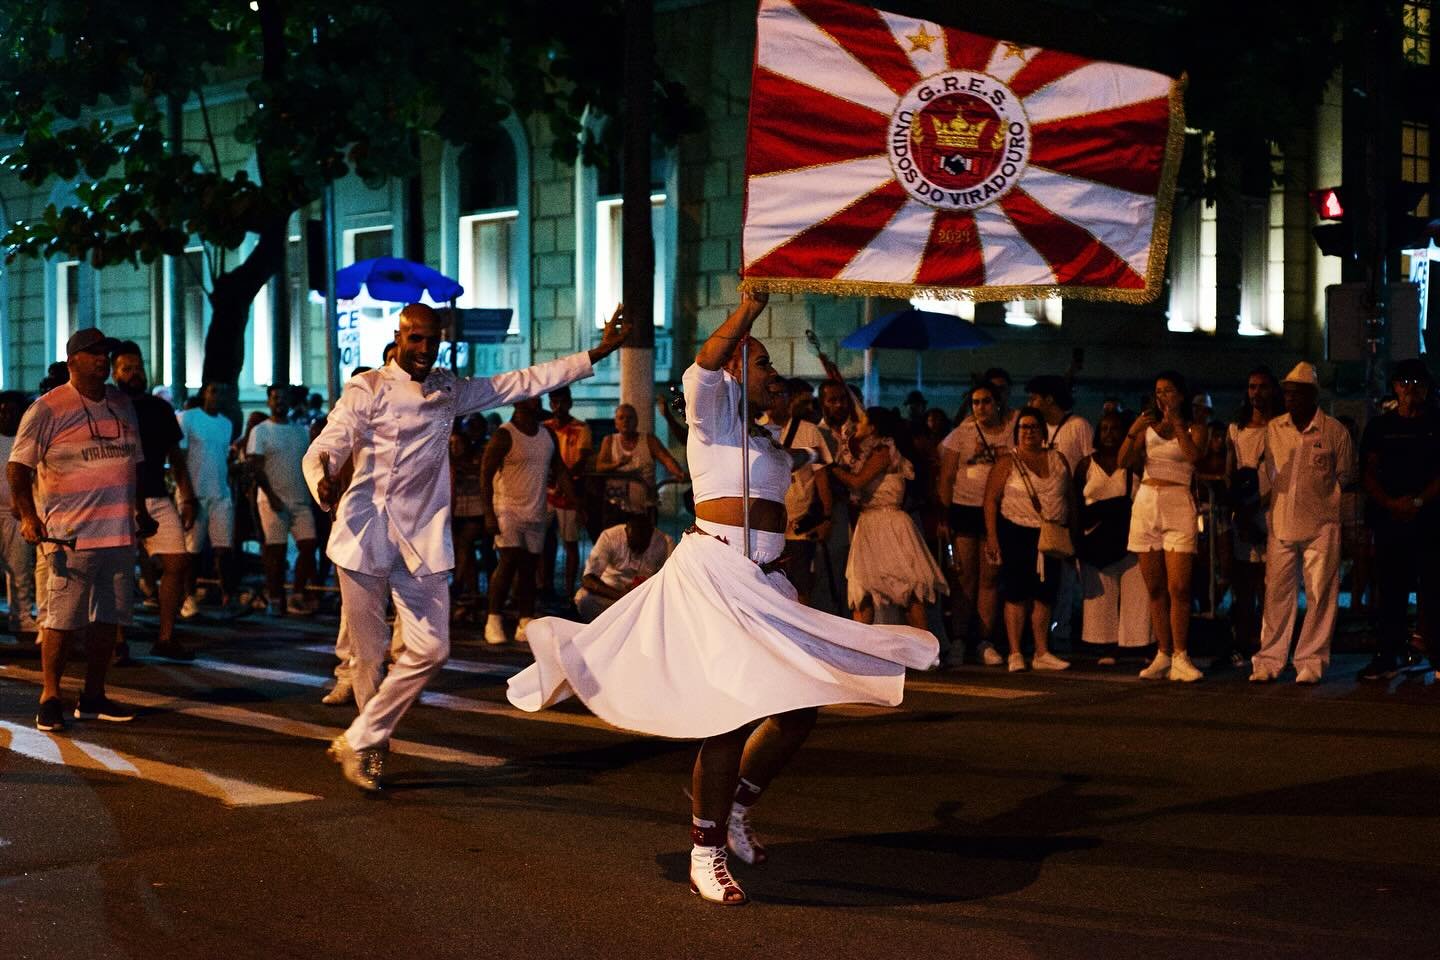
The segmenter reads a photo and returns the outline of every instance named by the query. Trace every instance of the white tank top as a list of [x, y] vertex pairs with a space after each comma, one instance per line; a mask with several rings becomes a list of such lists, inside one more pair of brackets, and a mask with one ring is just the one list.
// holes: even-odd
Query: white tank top
[[[1127, 496], [1127, 479], [1129, 471], [1118, 467], [1113, 474], [1107, 474], [1093, 458], [1089, 462], [1082, 492], [1083, 502], [1087, 505], [1104, 500]], [[1129, 495], [1133, 496], [1133, 484], [1132, 491]]]
[[[1028, 478], [1045, 515], [1043, 519], [1063, 523], [1067, 518], [1066, 484], [1069, 480], [1062, 456], [1052, 450], [1048, 450], [1047, 476], [1041, 477], [1027, 468]], [[1022, 476], [1020, 464], [1012, 456], [1009, 474], [1000, 504], [1002, 516], [1017, 525], [1035, 528], [1040, 527], [1042, 518], [1036, 511], [1028, 489]]]
[[508, 421], [499, 428], [510, 433], [511, 445], [495, 478], [494, 504], [498, 515], [503, 515], [523, 523], [543, 522], [546, 514], [547, 479], [555, 450], [554, 440], [549, 430], [541, 427], [534, 436], [527, 435]]
[[1191, 482], [1194, 472], [1194, 464], [1186, 458], [1177, 437], [1166, 440], [1151, 426], [1145, 432], [1146, 458], [1144, 473], [1145, 478], [1187, 485]]

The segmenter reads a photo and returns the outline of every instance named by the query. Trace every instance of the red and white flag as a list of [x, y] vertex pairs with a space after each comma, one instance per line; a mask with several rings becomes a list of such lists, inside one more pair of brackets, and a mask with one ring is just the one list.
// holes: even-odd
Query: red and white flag
[[1152, 71], [994, 39], [840, 0], [761, 0], [749, 119], [742, 271], [748, 289], [908, 297], [921, 292], [994, 301], [1049, 296], [1130, 302], [1152, 301], [1160, 292], [1183, 129], [1182, 82]]

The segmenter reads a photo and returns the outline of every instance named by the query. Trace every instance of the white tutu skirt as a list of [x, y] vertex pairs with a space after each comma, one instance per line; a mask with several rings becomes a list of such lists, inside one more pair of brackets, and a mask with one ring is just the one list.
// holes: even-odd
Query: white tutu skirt
[[896, 625], [869, 626], [798, 604], [793, 587], [779, 572], [769, 574], [716, 537], [688, 532], [659, 572], [587, 625], [551, 617], [534, 620], [526, 631], [536, 662], [509, 681], [508, 698], [516, 707], [533, 713], [575, 694], [596, 715], [615, 727], [670, 738], [698, 739], [729, 732], [758, 719], [796, 709], [841, 703], [864, 703], [891, 706], [901, 703], [906, 668], [929, 669], [938, 661], [938, 640], [928, 631]]
[[848, 583], [847, 602], [852, 609], [858, 608], [868, 595], [876, 605], [904, 606], [917, 599], [927, 604], [935, 602], [939, 594], [949, 592], [943, 572], [925, 544], [909, 514], [899, 509], [867, 509], [860, 512], [853, 534], [845, 572]]

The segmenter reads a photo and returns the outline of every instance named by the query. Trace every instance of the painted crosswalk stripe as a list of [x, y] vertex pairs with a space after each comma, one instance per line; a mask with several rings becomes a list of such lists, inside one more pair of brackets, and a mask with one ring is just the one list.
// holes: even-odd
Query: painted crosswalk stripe
[[[460, 713], [494, 716], [515, 720], [528, 720], [598, 729], [615, 730], [610, 725], [592, 715], [550, 711], [532, 714], [522, 712], [505, 703], [468, 698], [427, 689], [421, 695], [419, 704]], [[192, 665], [204, 669], [252, 678], [312, 687], [325, 686], [330, 682], [329, 678], [304, 673], [239, 664], [211, 659], [196, 659]]]
[[271, 788], [239, 779], [222, 776], [201, 769], [180, 766], [125, 754], [100, 745], [67, 737], [57, 736], [5, 721], [0, 721], [0, 748], [49, 764], [106, 773], [148, 781], [215, 799], [229, 807], [242, 807], [283, 804], [318, 799], [317, 795]]
[[[107, 694], [111, 699], [132, 705], [264, 730], [283, 735], [329, 742], [342, 733], [340, 729], [227, 705], [210, 704], [136, 689], [107, 685]], [[482, 768], [492, 768], [506, 764], [506, 759], [408, 740], [391, 739], [389, 752], [433, 761]], [[37, 684], [42, 681], [41, 673], [9, 666], [0, 668], [0, 678], [9, 678]], [[67, 690], [79, 691], [81, 681], [67, 679], [64, 685]]]
[[[447, 671], [506, 679], [520, 672], [525, 666], [508, 663], [497, 663], [457, 659], [451, 658], [442, 668]], [[333, 645], [319, 644], [308, 644], [296, 648], [308, 652], [334, 655]]]

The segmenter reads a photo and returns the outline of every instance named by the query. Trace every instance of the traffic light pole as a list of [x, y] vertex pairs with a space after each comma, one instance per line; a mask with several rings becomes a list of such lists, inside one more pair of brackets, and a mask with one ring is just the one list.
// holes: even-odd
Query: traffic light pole
[[1391, 181], [1398, 175], [1397, 130], [1391, 106], [1396, 89], [1399, 53], [1398, 32], [1389, 3], [1368, 4], [1369, 18], [1360, 37], [1364, 48], [1362, 86], [1365, 109], [1363, 161], [1358, 244], [1361, 263], [1365, 271], [1367, 305], [1365, 390], [1372, 414], [1387, 391], [1390, 347], [1389, 247], [1387, 225]]

